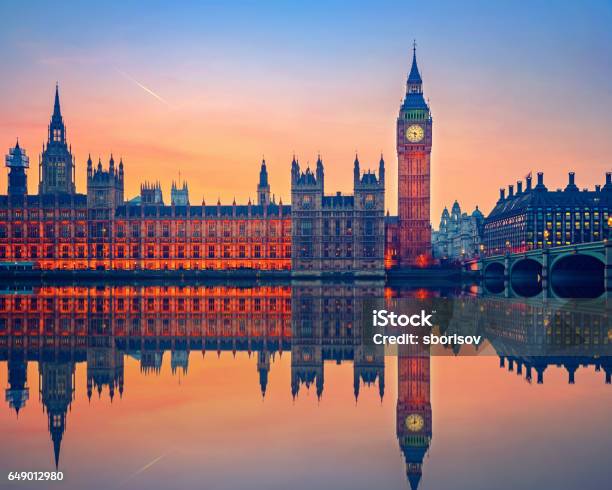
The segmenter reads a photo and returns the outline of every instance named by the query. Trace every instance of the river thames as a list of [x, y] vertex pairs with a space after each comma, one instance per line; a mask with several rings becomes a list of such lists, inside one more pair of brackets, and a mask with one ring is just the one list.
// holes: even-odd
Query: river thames
[[[609, 300], [601, 298], [584, 301], [482, 295], [479, 288], [454, 286], [442, 288], [388, 287], [381, 283], [305, 283], [278, 285], [119, 285], [7, 287], [0, 293], [0, 380], [4, 402], [0, 407], [0, 486], [11, 488], [81, 488], [340, 489], [430, 489], [603, 488], [609, 483], [612, 430], [610, 423], [612, 359]], [[447, 313], [437, 326], [442, 333], [483, 336], [483, 344], [426, 351], [402, 345], [394, 351], [363, 341], [362, 304], [373, 297], [389, 303], [399, 299], [446, 302]], [[7, 481], [8, 472], [57, 470], [63, 473], [63, 482]]]

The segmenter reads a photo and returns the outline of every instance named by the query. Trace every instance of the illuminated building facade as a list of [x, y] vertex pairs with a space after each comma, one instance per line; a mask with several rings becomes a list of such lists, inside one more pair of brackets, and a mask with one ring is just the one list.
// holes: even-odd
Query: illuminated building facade
[[[417, 66], [416, 47], [413, 51], [413, 60], [406, 87], [406, 94], [397, 119], [398, 189], [398, 223], [396, 232], [397, 240], [394, 247], [400, 267], [422, 267], [429, 263], [431, 255], [430, 194], [431, 151], [432, 147], [432, 119], [429, 107], [423, 96], [422, 80]], [[389, 230], [390, 237], [395, 230]]]
[[594, 190], [580, 190], [575, 183], [575, 174], [570, 171], [567, 187], [550, 192], [544, 184], [544, 176], [540, 171], [537, 175], [537, 185], [533, 188], [531, 176], [526, 177], [526, 186], [523, 190], [522, 182], [517, 182], [516, 193], [513, 185], [509, 185], [507, 197], [504, 189], [500, 189], [500, 197], [495, 206], [486, 219], [484, 225], [484, 254], [496, 255], [508, 252], [519, 252], [542, 248], [600, 241], [609, 238], [612, 225], [612, 173], [606, 173], [604, 186], [597, 185]]
[[66, 130], [61, 113], [59, 93], [56, 87], [54, 107], [49, 128], [48, 141], [41, 157], [39, 195], [27, 195], [25, 170], [28, 166], [28, 157], [18, 144], [7, 155], [6, 164], [9, 169], [8, 195], [0, 196], [0, 263], [19, 263], [46, 270], [171, 270], [230, 269], [289, 270], [291, 263], [291, 220], [290, 207], [271, 200], [266, 165], [262, 163], [259, 183], [257, 187], [258, 204], [233, 205], [190, 205], [187, 184], [171, 187], [171, 205], [164, 205], [160, 184], [142, 184], [140, 197], [127, 201], [124, 197], [124, 165], [121, 159], [116, 167], [112, 154], [106, 169], [100, 160], [95, 167], [90, 157], [87, 162], [87, 194], [75, 193], [74, 178], [74, 162], [66, 137]]
[[172, 185], [169, 205], [165, 204], [160, 183], [142, 183], [140, 196], [127, 200], [124, 194], [125, 170], [122, 158], [116, 166], [112, 154], [107, 166], [87, 160], [87, 194], [76, 193], [75, 184], [75, 161], [68, 143], [57, 86], [47, 140], [40, 157], [38, 195], [27, 195], [27, 155], [17, 144], [7, 155], [6, 164], [9, 169], [9, 188], [6, 196], [0, 196], [0, 264], [1, 268], [56, 270], [182, 271], [215, 270], [291, 271], [299, 276], [344, 273], [355, 275], [384, 275], [385, 269], [428, 265], [431, 254], [431, 229], [429, 221], [430, 191], [430, 158], [432, 143], [432, 118], [423, 94], [421, 77], [414, 54], [405, 96], [397, 121], [398, 183], [398, 217], [384, 217], [385, 165], [381, 156], [378, 172], [361, 172], [359, 160], [354, 161], [354, 193], [350, 195], [325, 195], [323, 162], [318, 158], [315, 172], [301, 170], [294, 157], [291, 167], [291, 206], [276, 202], [271, 192], [266, 161], [261, 162], [256, 203], [223, 205], [191, 204], [187, 182]]
[[292, 271], [301, 275], [345, 272], [357, 275], [384, 275], [384, 189], [385, 167], [383, 158], [380, 159], [378, 176], [372, 171], [361, 173], [359, 159], [355, 158], [353, 171], [354, 181], [354, 195], [324, 195], [324, 167], [320, 156], [317, 161], [315, 174], [308, 168], [302, 173], [299, 163], [293, 158], [291, 173], [292, 217]]

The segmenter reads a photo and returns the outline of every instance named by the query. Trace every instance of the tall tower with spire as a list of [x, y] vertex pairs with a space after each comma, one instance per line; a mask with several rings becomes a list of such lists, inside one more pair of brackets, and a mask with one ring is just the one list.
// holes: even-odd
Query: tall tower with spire
[[399, 266], [404, 267], [419, 266], [427, 263], [431, 253], [430, 202], [430, 160], [432, 145], [432, 119], [429, 107], [423, 96], [422, 81], [417, 64], [415, 43], [413, 47], [413, 57], [411, 69], [407, 81], [406, 92], [397, 121], [398, 189], [399, 243]]
[[59, 95], [59, 89], [57, 84], [56, 86], [54, 108], [48, 130], [48, 140], [46, 146], [44, 144], [39, 166], [39, 194], [58, 193], [67, 193], [71, 194], [75, 193], [75, 163], [66, 139], [66, 130], [61, 113]]

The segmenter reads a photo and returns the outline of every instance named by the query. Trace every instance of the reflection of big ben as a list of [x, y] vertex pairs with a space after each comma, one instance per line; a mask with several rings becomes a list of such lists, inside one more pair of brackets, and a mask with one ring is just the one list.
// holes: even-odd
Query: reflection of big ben
[[408, 346], [400, 349], [398, 355], [398, 395], [396, 415], [397, 435], [402, 452], [405, 458], [407, 475], [411, 488], [415, 490], [418, 486], [422, 473], [422, 466], [424, 457], [428, 450], [432, 435], [432, 412], [430, 398], [430, 359], [428, 350], [423, 350], [421, 346]]
[[53, 361], [47, 362], [43, 361], [39, 365], [40, 372], [39, 381], [41, 400], [48, 414], [48, 428], [53, 442], [56, 470], [59, 463], [60, 448], [66, 425], [66, 416], [71, 403], [74, 397], [75, 371], [75, 367], [73, 362], [59, 362]]

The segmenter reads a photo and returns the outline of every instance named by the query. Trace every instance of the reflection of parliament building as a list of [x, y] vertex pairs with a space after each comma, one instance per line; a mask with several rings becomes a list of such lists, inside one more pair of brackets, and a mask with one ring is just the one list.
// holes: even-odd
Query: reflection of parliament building
[[292, 323], [291, 358], [291, 390], [294, 397], [298, 395], [301, 385], [315, 386], [317, 396], [322, 397], [324, 382], [324, 361], [333, 361], [339, 364], [344, 361], [353, 361], [354, 371], [354, 396], [358, 398], [361, 384], [372, 385], [378, 380], [380, 397], [384, 396], [384, 349], [380, 346], [363, 346], [361, 318], [364, 300], [373, 297], [382, 297], [384, 292], [382, 282], [364, 283], [358, 287], [350, 284], [326, 285], [306, 282], [292, 286], [291, 325]]
[[[260, 286], [255, 288], [186, 286], [114, 287], [42, 287], [34, 291], [0, 296], [0, 360], [8, 363], [7, 404], [18, 413], [28, 401], [27, 365], [30, 360], [39, 362], [41, 401], [46, 411], [57, 465], [68, 410], [74, 397], [76, 363], [87, 362], [87, 395], [107, 393], [111, 399], [124, 391], [124, 357], [128, 355], [139, 360], [142, 373], [159, 373], [169, 350], [171, 371], [187, 375], [189, 352], [254, 352], [262, 396], [266, 393], [272, 357], [277, 353], [291, 350], [291, 393], [295, 398], [302, 387], [315, 389], [319, 398], [323, 392], [325, 361], [354, 362], [354, 395], [359, 396], [360, 385], [373, 385], [378, 381], [380, 397], [384, 395], [384, 357], [382, 348], [369, 348], [362, 345], [359, 319], [364, 298], [383, 295], [382, 283], [378, 282], [355, 287], [351, 284], [326, 286]], [[292, 315], [291, 311], [303, 311], [301, 315]]]
[[[288, 286], [276, 285], [251, 287], [197, 286], [172, 286], [44, 287], [0, 295], [0, 361], [7, 361], [8, 383], [5, 393], [7, 405], [18, 413], [28, 402], [30, 394], [27, 376], [28, 361], [38, 361], [40, 399], [45, 409], [57, 464], [68, 411], [75, 396], [75, 366], [84, 361], [87, 367], [87, 396], [121, 396], [126, 388], [124, 381], [124, 361], [126, 354], [139, 361], [143, 374], [158, 374], [165, 363], [173, 373], [188, 374], [189, 352], [253, 352], [262, 396], [266, 393], [272, 361], [276, 353], [291, 351], [291, 383], [287, 388], [295, 398], [304, 389], [312, 388], [318, 397], [324, 396], [325, 362], [352, 362], [354, 377], [353, 391], [357, 399], [363, 386], [369, 386], [383, 396], [385, 388], [385, 356], [381, 346], [363, 345], [360, 319], [365, 299], [387, 296], [382, 282], [363, 282], [359, 285], [303, 281]], [[609, 351], [609, 314], [589, 306], [516, 302], [497, 299], [460, 298], [452, 303], [453, 307], [441, 328], [447, 334], [457, 333], [483, 335], [499, 355], [501, 364], [531, 380], [543, 381], [544, 370], [551, 365], [566, 366], [571, 384], [579, 366], [592, 366], [605, 372], [605, 382], [610, 383], [612, 372], [612, 358]], [[430, 353], [407, 349], [400, 351], [398, 359], [398, 396], [396, 410], [396, 433], [406, 464], [407, 477], [413, 489], [417, 487], [432, 435], [432, 410], [430, 398]], [[426, 297], [423, 290], [417, 290], [415, 297]]]

